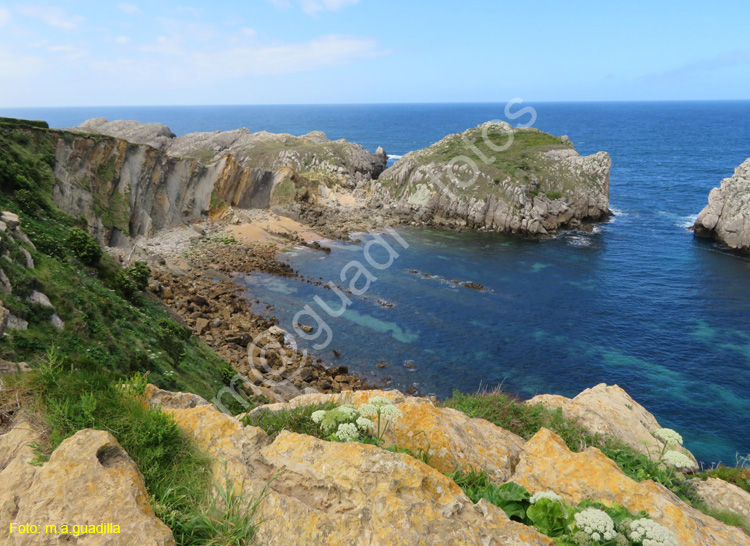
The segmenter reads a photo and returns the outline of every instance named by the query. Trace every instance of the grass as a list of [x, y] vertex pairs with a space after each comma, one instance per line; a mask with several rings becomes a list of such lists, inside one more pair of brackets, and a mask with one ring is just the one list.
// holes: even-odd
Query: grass
[[660, 483], [671, 490], [686, 502], [691, 503], [695, 500], [692, 488], [680, 474], [676, 474], [662, 465], [614, 438], [591, 433], [575, 419], [566, 417], [560, 408], [549, 408], [542, 404], [525, 404], [519, 399], [498, 390], [473, 394], [454, 392], [453, 396], [445, 401], [445, 406], [459, 410], [472, 417], [477, 417], [485, 419], [528, 440], [542, 428], [550, 429], [561, 437], [571, 451], [579, 452], [588, 447], [597, 447], [608, 457], [614, 461], [627, 476], [639, 482], [650, 479]]
[[[163, 306], [155, 297], [145, 292], [128, 293], [122, 282], [122, 268], [106, 254], [94, 267], [82, 264], [65, 244], [73, 227], [87, 228], [85, 219], [75, 218], [60, 211], [52, 201], [55, 132], [51, 130], [8, 128], [0, 124], [0, 209], [19, 213], [22, 229], [36, 245], [35, 249], [4, 236], [0, 242], [1, 250], [8, 252], [15, 263], [4, 261], [0, 265], [10, 280], [14, 292], [2, 296], [3, 305], [15, 315], [29, 322], [28, 330], [9, 330], [0, 342], [0, 358], [13, 361], [27, 361], [33, 366], [44, 360], [46, 351], [53, 346], [61, 358], [71, 363], [76, 369], [94, 371], [105, 368], [123, 377], [134, 372], [150, 372], [150, 380], [161, 388], [194, 392], [210, 399], [223, 385], [221, 374], [225, 361], [194, 337], [176, 335], [176, 326]], [[49, 322], [50, 309], [28, 302], [25, 298], [35, 289], [49, 296], [57, 314], [66, 322], [61, 332]], [[44, 205], [24, 212], [15, 197], [19, 188], [33, 192]], [[112, 214], [112, 222], [126, 228], [124, 208], [116, 198], [107, 212]], [[26, 269], [20, 249], [22, 244], [35, 261], [35, 269]]]
[[17, 412], [22, 404], [45, 423], [49, 431], [43, 442], [35, 446], [38, 453], [37, 463], [43, 462], [55, 448], [67, 438], [84, 429], [104, 430], [112, 433], [141, 471], [155, 512], [172, 530], [178, 544], [186, 546], [223, 546], [254, 543], [258, 505], [264, 498], [246, 499], [229, 482], [223, 487], [213, 483], [210, 468], [210, 459], [199, 451], [168, 414], [144, 403], [143, 394], [146, 376], [137, 374], [128, 382], [121, 381], [104, 367], [96, 372], [77, 370], [51, 353], [49, 360], [31, 373], [9, 379], [8, 388], [0, 392], [0, 415], [5, 407]]
[[314, 412], [320, 410], [331, 410], [338, 406], [334, 402], [324, 404], [303, 406], [296, 408], [274, 412], [264, 409], [243, 417], [242, 424], [256, 426], [264, 430], [273, 440], [284, 430], [327, 440], [328, 435], [323, 433], [318, 425], [313, 422], [311, 417]]
[[542, 428], [548, 428], [558, 434], [572, 451], [581, 451], [589, 446], [604, 447], [607, 440], [600, 435], [594, 435], [576, 421], [565, 417], [560, 409], [551, 409], [541, 404], [530, 405], [523, 403], [518, 399], [499, 390], [475, 394], [466, 394], [454, 390], [452, 397], [443, 402], [445, 406], [462, 411], [471, 417], [479, 417], [518, 435], [528, 440]]
[[717, 478], [733, 484], [750, 493], [750, 456], [739, 460], [736, 467], [729, 467], [724, 465], [720, 465], [714, 468], [702, 472], [697, 476], [703, 479], [712, 478]]

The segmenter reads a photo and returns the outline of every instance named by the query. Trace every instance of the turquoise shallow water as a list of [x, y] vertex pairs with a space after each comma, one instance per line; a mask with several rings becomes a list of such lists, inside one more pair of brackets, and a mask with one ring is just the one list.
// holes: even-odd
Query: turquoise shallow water
[[[567, 233], [553, 240], [533, 241], [494, 234], [459, 233], [406, 229], [400, 232], [410, 245], [389, 269], [378, 273], [364, 299], [356, 299], [342, 317], [330, 320], [335, 342], [320, 356], [332, 360], [331, 348], [343, 353], [338, 363], [401, 388], [416, 384], [423, 392], [446, 396], [454, 388], [470, 391], [500, 383], [525, 396], [546, 392], [571, 396], [599, 382], [618, 383], [655, 414], [662, 424], [682, 431], [688, 447], [704, 462], [733, 462], [750, 451], [750, 261], [711, 242], [695, 240], [686, 228], [705, 204], [709, 190], [750, 155], [750, 102], [586, 103], [535, 104], [539, 116], [535, 126], [557, 135], [568, 134], [582, 154], [606, 149], [613, 158], [610, 206], [618, 215], [592, 233]], [[0, 114], [41, 118], [60, 128], [97, 116], [165, 122], [177, 133], [241, 127], [299, 134], [318, 129], [332, 137], [353, 140], [373, 150], [380, 144], [392, 155], [400, 155], [487, 120], [503, 118], [503, 104], [401, 105], [104, 108], [3, 110]], [[292, 316], [316, 295], [334, 304], [334, 293], [294, 280], [253, 276], [245, 280], [257, 298], [273, 304], [283, 327], [291, 329]], [[362, 255], [361, 244], [335, 244], [330, 256], [302, 249], [287, 258], [302, 274], [336, 280], [343, 264]], [[478, 292], [449, 283], [453, 280], [480, 282], [491, 291]], [[409, 273], [410, 268], [433, 275], [429, 277]], [[391, 308], [377, 304], [377, 299], [394, 304]], [[374, 366], [379, 361], [389, 363], [385, 370]]]

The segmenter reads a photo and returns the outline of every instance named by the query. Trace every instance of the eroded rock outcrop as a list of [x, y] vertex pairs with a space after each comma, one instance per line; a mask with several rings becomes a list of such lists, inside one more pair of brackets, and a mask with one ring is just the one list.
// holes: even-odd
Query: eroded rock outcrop
[[744, 251], [750, 250], [750, 158], [736, 168], [733, 176], [722, 180], [720, 187], [714, 188], [710, 192], [707, 205], [699, 214], [694, 227], [696, 236], [714, 238], [722, 242], [731, 248]]
[[745, 525], [750, 526], [750, 493], [733, 484], [717, 478], [709, 478], [705, 480], [697, 478], [690, 481], [695, 488], [696, 492], [699, 499], [709, 508], [716, 511], [733, 513], [741, 517], [745, 521]]
[[558, 138], [531, 128], [513, 128], [505, 122], [488, 122], [463, 133], [451, 135], [425, 149], [409, 153], [382, 174], [373, 188], [372, 202], [377, 206], [407, 210], [420, 221], [440, 226], [480, 228], [537, 235], [543, 235], [562, 228], [579, 226], [582, 222], [599, 220], [608, 216], [610, 157], [604, 151], [584, 158], [578, 154], [567, 137]]
[[[664, 447], [663, 443], [656, 438], [653, 433], [661, 428], [655, 417], [636, 401], [625, 391], [617, 385], [609, 386], [603, 383], [583, 391], [572, 399], [557, 395], [538, 395], [527, 401], [527, 405], [541, 403], [552, 408], [560, 408], [566, 416], [577, 419], [579, 424], [587, 428], [591, 433], [616, 438], [639, 452], [657, 459]], [[678, 448], [694, 461], [694, 469], [699, 468], [694, 457], [686, 448]], [[678, 449], [676, 445], [669, 449]]]
[[[294, 544], [321, 545], [381, 544], [400, 545], [553, 545], [554, 541], [523, 525], [510, 521], [502, 510], [485, 502], [474, 505], [447, 476], [408, 455], [392, 453], [371, 445], [327, 442], [309, 436], [283, 432], [273, 441], [259, 428], [241, 425], [239, 421], [208, 406], [201, 405], [191, 409], [168, 409], [180, 426], [216, 460], [213, 470], [218, 481], [228, 478], [241, 486], [246, 496], [259, 496], [267, 485], [267, 495], [260, 508], [259, 517], [265, 520], [258, 530], [259, 541], [270, 546]], [[163, 407], [168, 408], [170, 401], [162, 399]]]
[[[20, 417], [11, 429], [0, 436], [0, 543], [10, 545], [42, 545], [75, 544], [79, 546], [134, 544], [145, 546], [173, 546], [174, 542], [171, 530], [156, 517], [150, 505], [143, 478], [134, 463], [112, 435], [104, 431], [83, 430], [64, 441], [52, 454], [49, 460], [40, 467], [29, 464], [35, 457], [31, 444], [40, 440], [40, 433]], [[107, 523], [119, 525], [119, 533], [77, 533], [73, 525], [98, 525]], [[26, 523], [38, 525], [38, 533], [10, 533], [10, 523]], [[48, 532], [46, 525], [56, 526], [55, 532]], [[63, 531], [62, 525], [69, 525], [68, 533]]]
[[586, 499], [594, 499], [608, 504], [616, 502], [633, 513], [645, 510], [653, 520], [676, 533], [680, 546], [729, 546], [750, 545], [750, 538], [739, 529], [730, 527], [700, 512], [684, 503], [673, 493], [661, 485], [649, 480], [638, 483], [621, 472], [616, 463], [604, 455], [596, 448], [589, 448], [579, 454], [571, 452], [560, 437], [546, 429], [542, 429], [525, 444], [513, 480], [531, 491], [547, 490], [555, 492], [569, 503], [576, 504]]
[[253, 411], [279, 411], [291, 408], [333, 402], [337, 404], [349, 403], [358, 406], [364, 404], [373, 396], [382, 396], [391, 400], [402, 411], [403, 416], [384, 437], [386, 444], [408, 449], [415, 453], [425, 453], [431, 466], [442, 472], [452, 472], [459, 468], [484, 470], [497, 484], [509, 480], [518, 461], [523, 443], [523, 439], [483, 419], [469, 418], [465, 413], [448, 408], [437, 407], [430, 399], [406, 396], [397, 391], [360, 391], [334, 394], [311, 394], [299, 396], [288, 403], [262, 406]]
[[347, 187], [354, 187], [359, 183], [376, 178], [385, 169], [387, 157], [381, 147], [374, 155], [360, 145], [343, 140], [331, 141], [321, 131], [314, 131], [305, 135], [276, 134], [263, 131], [254, 133], [245, 128], [228, 131], [198, 132], [176, 137], [167, 126], [156, 124], [143, 124], [138, 122], [118, 120], [109, 122], [104, 118], [95, 118], [86, 121], [74, 130], [103, 134], [135, 142], [148, 144], [174, 157], [197, 159], [205, 164], [210, 164], [227, 155], [232, 155], [242, 166], [274, 172], [287, 167], [297, 172], [325, 174]]

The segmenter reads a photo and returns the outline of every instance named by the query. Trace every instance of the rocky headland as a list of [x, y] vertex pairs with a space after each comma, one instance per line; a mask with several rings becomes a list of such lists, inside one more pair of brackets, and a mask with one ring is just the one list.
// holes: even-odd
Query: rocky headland
[[[430, 147], [408, 154], [386, 170], [387, 156], [381, 147], [374, 154], [345, 140], [329, 141], [323, 133], [315, 132], [299, 137], [238, 129], [233, 131], [189, 134], [178, 138], [164, 125], [95, 118], [73, 129], [77, 132], [101, 134], [154, 148], [175, 165], [169, 170], [180, 170], [184, 188], [192, 188], [184, 196], [169, 184], [170, 174], [161, 175], [164, 196], [177, 196], [177, 202], [169, 206], [163, 197], [157, 201], [164, 210], [181, 211], [184, 218], [194, 218], [225, 205], [239, 210], [269, 208], [314, 227], [327, 236], [345, 237], [348, 232], [402, 223], [458, 229], [480, 229], [540, 236], [552, 234], [560, 229], [580, 228], [589, 222], [605, 219], [608, 215], [610, 158], [605, 152], [581, 158], [567, 137], [554, 137], [535, 129], [513, 128], [506, 123], [487, 123], [458, 135], [450, 135]], [[112, 160], [115, 178], [120, 178], [125, 159], [105, 149], [96, 153], [81, 151], [86, 163]], [[178, 219], [167, 213], [159, 223], [135, 220], [132, 232], [138, 235], [173, 224]], [[121, 196], [132, 185], [141, 186], [138, 176], [118, 185]], [[153, 170], [137, 161], [136, 173]], [[95, 178], [95, 170], [74, 177]], [[149, 210], [148, 203], [134, 203], [136, 208]], [[214, 186], [209, 190], [206, 178], [214, 178]]]
[[488, 122], [463, 133], [451, 135], [425, 149], [409, 153], [382, 174], [373, 186], [371, 202], [409, 213], [418, 221], [437, 226], [482, 229], [533, 235], [547, 235], [560, 229], [581, 227], [583, 223], [605, 219], [609, 214], [609, 173], [611, 162], [608, 154], [604, 152], [585, 157], [579, 155], [567, 137], [556, 137], [532, 128], [514, 128], [504, 122]]
[[731, 248], [742, 251], [750, 251], [750, 158], [735, 169], [734, 175], [721, 181], [720, 187], [712, 189], [709, 195], [708, 204], [699, 214], [694, 226], [696, 236], [716, 239]]

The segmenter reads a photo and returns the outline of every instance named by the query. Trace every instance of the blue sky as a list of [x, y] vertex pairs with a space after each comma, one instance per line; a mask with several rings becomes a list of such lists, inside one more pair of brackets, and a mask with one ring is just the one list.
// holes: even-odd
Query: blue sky
[[703, 2], [684, 0], [680, 2], [529, 1], [525, 2], [485, 1], [261, 0], [198, 2], [139, 1], [109, 2], [80, 0], [50, 4], [29, 2], [0, 4], [0, 106], [42, 106], [425, 102], [501, 102], [516, 97], [531, 101], [750, 99], [750, 4], [747, 0]]

